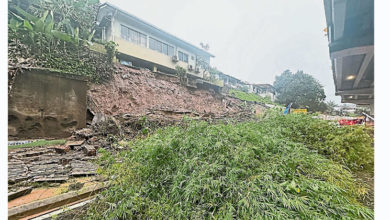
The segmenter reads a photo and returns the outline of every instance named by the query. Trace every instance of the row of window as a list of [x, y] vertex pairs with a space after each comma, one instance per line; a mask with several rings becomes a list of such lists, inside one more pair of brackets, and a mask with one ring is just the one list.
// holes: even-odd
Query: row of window
[[131, 42], [135, 44], [140, 45], [144, 47], [146, 47], [146, 35], [131, 29], [122, 25], [121, 28], [121, 38], [122, 38]]
[[[131, 29], [125, 26], [121, 25], [121, 38], [122, 38], [135, 44], [145, 47], [147, 47], [146, 40], [146, 35], [139, 32]], [[155, 39], [151, 37], [149, 37], [149, 48], [169, 56], [173, 56], [174, 54], [174, 48], [171, 46], [167, 44]], [[180, 51], [178, 53], [178, 59], [181, 61], [189, 63], [188, 62], [188, 54], [187, 54]]]
[[180, 61], [187, 62], [188, 64], [188, 54], [184, 53], [180, 51], [178, 53], [178, 57]]
[[174, 54], [174, 49], [173, 47], [155, 39], [150, 37], [149, 40], [149, 48], [151, 49], [167, 55], [169, 56], [173, 56]]

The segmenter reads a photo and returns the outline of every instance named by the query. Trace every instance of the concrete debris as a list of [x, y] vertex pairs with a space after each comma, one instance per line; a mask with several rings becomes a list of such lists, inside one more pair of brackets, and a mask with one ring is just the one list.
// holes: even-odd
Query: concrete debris
[[33, 148], [15, 149], [8, 151], [11, 158], [8, 162], [8, 181], [11, 191], [19, 186], [34, 182], [63, 182], [68, 180], [72, 176], [79, 176], [96, 175], [96, 165], [90, 161], [95, 160], [96, 151], [95, 147], [91, 145], [87, 145], [89, 156], [85, 156], [83, 151], [71, 150], [70, 147], [82, 142], [77, 143], [70, 143], [70, 145], [57, 146], [53, 147], [41, 147]]
[[83, 144], [85, 141], [86, 140], [81, 140], [79, 141], [69, 141], [65, 144], [67, 145], [71, 147], [71, 148], [75, 146], [79, 146]]
[[105, 120], [106, 122], [106, 119], [105, 114], [101, 113], [97, 113], [93, 118], [93, 119], [91, 124], [93, 125], [104, 122]]
[[20, 188], [19, 188], [15, 190], [8, 193], [8, 201], [12, 200], [17, 198], [28, 194], [31, 193], [32, 189], [32, 187], [22, 187]]
[[94, 131], [90, 128], [85, 128], [75, 131], [75, 135], [80, 138], [88, 138], [93, 136], [94, 135]]
[[84, 145], [82, 148], [85, 155], [88, 156], [96, 156], [96, 150], [94, 146], [90, 145]]
[[70, 151], [71, 149], [69, 145], [66, 145], [62, 146], [57, 146], [53, 147], [57, 153], [64, 154]]
[[96, 168], [95, 164], [92, 163], [87, 161], [72, 161], [70, 165], [72, 170], [70, 174], [72, 176], [82, 176], [95, 175], [96, 173]]
[[72, 184], [71, 183], [68, 187], [69, 192], [70, 191], [79, 190], [83, 187], [85, 183], [77, 182]]

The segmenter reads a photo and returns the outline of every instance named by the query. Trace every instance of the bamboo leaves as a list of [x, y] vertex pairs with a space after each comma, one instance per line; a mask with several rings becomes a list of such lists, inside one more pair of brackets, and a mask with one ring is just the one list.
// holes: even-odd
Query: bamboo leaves
[[[212, 219], [328, 219], [338, 219], [348, 216], [353, 219], [367, 218], [373, 220], [373, 211], [357, 203], [356, 183], [351, 174], [341, 166], [319, 154], [311, 151], [305, 145], [289, 140], [280, 129], [290, 122], [275, 124], [271, 120], [280, 120], [277, 115], [258, 123], [254, 122], [215, 125], [202, 122], [192, 122], [183, 127], [170, 127], [159, 131], [145, 139], [130, 142], [129, 149], [114, 157], [108, 152], [101, 151], [106, 159], [101, 161], [105, 165], [109, 157], [122, 162], [103, 167], [103, 174], [110, 176], [114, 175], [118, 178], [113, 182], [114, 188], [110, 188], [102, 195], [102, 199], [91, 206], [88, 218], [93, 219], [109, 218], [113, 219], [125, 216], [130, 219], [157, 219], [166, 218], [189, 219], [193, 218]], [[118, 204], [111, 212], [105, 212], [105, 200]], [[115, 185], [119, 181], [121, 185]]]

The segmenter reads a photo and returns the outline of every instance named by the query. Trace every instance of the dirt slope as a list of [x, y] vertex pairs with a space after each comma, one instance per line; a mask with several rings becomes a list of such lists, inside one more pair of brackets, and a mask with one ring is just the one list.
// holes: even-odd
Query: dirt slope
[[115, 115], [129, 113], [133, 115], [144, 115], [151, 112], [161, 111], [164, 112], [191, 112], [198, 115], [211, 114], [216, 116], [224, 114], [231, 114], [241, 110], [242, 102], [233, 98], [224, 96], [215, 92], [211, 89], [209, 90], [192, 88], [180, 85], [179, 79], [175, 77], [171, 77], [156, 73], [153, 73], [146, 69], [137, 70], [118, 64], [113, 78], [110, 82], [100, 85], [92, 84], [88, 92], [88, 103], [90, 109], [94, 112], [100, 112], [109, 115]]

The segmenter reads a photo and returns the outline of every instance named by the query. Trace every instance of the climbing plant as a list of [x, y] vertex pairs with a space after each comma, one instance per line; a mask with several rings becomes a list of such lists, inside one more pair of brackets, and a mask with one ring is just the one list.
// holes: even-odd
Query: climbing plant
[[115, 42], [111, 41], [104, 43], [104, 45], [106, 50], [107, 56], [107, 61], [108, 63], [112, 63], [115, 56], [117, 52], [117, 51], [116, 47], [118, 46]]

